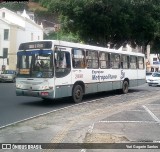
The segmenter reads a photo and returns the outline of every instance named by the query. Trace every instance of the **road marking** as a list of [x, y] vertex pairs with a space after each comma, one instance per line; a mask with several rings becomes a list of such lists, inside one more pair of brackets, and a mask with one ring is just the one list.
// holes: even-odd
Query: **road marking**
[[144, 112], [144, 110], [126, 110], [126, 112]]
[[158, 123], [160, 122], [150, 121], [99, 121], [99, 123]]
[[95, 123], [93, 123], [90, 127], [89, 125], [88, 133], [92, 133]]
[[86, 152], [86, 149], [81, 149], [80, 152]]
[[150, 106], [160, 106], [160, 104], [147, 104], [148, 106], [152, 105]]
[[144, 104], [143, 107], [150, 115], [156, 122], [160, 123], [160, 121], [156, 116], [155, 114], [154, 116], [154, 112], [153, 114]]

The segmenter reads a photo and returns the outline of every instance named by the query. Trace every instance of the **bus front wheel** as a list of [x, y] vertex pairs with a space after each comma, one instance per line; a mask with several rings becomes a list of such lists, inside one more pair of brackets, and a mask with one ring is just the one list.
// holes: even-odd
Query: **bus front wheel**
[[74, 102], [76, 103], [80, 103], [82, 101], [83, 95], [83, 90], [81, 86], [82, 85], [77, 85], [73, 88], [72, 97]]
[[122, 87], [122, 93], [126, 94], [127, 92], [128, 94], [128, 88], [129, 86], [128, 81], [124, 81]]

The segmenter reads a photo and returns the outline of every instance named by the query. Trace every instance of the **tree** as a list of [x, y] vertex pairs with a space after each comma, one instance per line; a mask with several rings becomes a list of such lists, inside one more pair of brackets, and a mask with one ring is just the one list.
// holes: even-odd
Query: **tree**
[[10, 2], [4, 2], [0, 4], [0, 8], [3, 8], [4, 7], [9, 9], [13, 11], [23, 11], [23, 10], [28, 8], [27, 4], [29, 3], [25, 2], [20, 2], [22, 3], [14, 2], [16, 3]]
[[66, 33], [60, 30], [59, 31], [53, 32], [48, 35], [44, 35], [44, 39], [52, 39], [57, 40], [55, 39], [61, 40], [73, 42], [79, 42], [80, 40], [78, 36], [76, 35], [71, 34], [73, 33]]
[[[157, 44], [157, 40], [160, 36], [160, 30], [159, 32], [160, 26], [160, 0], [140, 0], [142, 1], [136, 0], [41, 0], [41, 2], [44, 6], [48, 8], [49, 11], [58, 13], [61, 17], [61, 22], [66, 26], [63, 26], [66, 31], [76, 34], [86, 43], [91, 44], [105, 46], [110, 43], [112, 47], [117, 47], [117, 48], [125, 43], [131, 43], [134, 48], [137, 45], [143, 46], [144, 50], [148, 44]], [[71, 23], [68, 21], [74, 21]]]

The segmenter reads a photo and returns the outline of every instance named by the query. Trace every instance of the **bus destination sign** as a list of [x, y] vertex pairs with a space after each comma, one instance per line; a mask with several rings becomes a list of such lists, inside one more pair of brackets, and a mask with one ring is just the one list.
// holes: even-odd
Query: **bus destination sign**
[[19, 46], [19, 50], [23, 50], [38, 49], [51, 49], [52, 45], [52, 42], [50, 41], [42, 41], [44, 42], [40, 41], [36, 41], [38, 42], [33, 42], [23, 43]]
[[33, 48], [37, 49], [44, 48], [44, 44], [38, 43], [36, 44], [31, 44], [29, 45], [29, 49], [33, 49]]

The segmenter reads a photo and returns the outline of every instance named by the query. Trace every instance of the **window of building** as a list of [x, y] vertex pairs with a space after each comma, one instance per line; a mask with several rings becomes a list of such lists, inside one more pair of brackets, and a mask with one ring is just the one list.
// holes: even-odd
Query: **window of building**
[[85, 68], [85, 53], [83, 49], [73, 48], [72, 51], [72, 64], [74, 68]]
[[7, 58], [7, 65], [9, 65], [9, 58]]
[[140, 69], [144, 69], [144, 58], [142, 57], [138, 57], [138, 68]]
[[8, 56], [8, 48], [3, 48], [3, 58], [7, 58]]
[[96, 69], [99, 68], [98, 59], [98, 51], [88, 50], [87, 49], [86, 54], [87, 68], [92, 68]]
[[125, 55], [121, 55], [121, 68], [124, 69], [128, 69], [129, 67], [129, 56]]
[[101, 52], [100, 51], [99, 58], [100, 67], [101, 69], [105, 69], [109, 68], [109, 53]]
[[157, 58], [153, 58], [153, 61], [157, 61]]
[[2, 18], [5, 18], [5, 12], [2, 12]]
[[111, 68], [115, 69], [119, 69], [120, 67], [120, 55], [118, 54], [112, 53], [111, 56]]
[[8, 40], [9, 38], [9, 29], [4, 29], [4, 40]]
[[151, 68], [151, 72], [154, 72], [154, 68], [152, 66]]
[[132, 69], [136, 69], [137, 67], [137, 60], [136, 56], [130, 56], [130, 68]]

